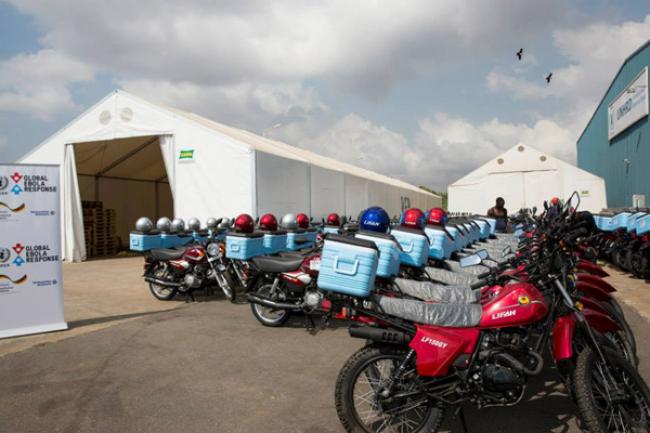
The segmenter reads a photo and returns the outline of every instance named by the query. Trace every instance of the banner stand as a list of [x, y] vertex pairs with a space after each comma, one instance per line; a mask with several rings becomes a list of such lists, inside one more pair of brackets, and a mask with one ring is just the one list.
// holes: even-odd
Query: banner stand
[[0, 164], [0, 338], [68, 329], [64, 318], [61, 251], [60, 176], [59, 165], [17, 164]]

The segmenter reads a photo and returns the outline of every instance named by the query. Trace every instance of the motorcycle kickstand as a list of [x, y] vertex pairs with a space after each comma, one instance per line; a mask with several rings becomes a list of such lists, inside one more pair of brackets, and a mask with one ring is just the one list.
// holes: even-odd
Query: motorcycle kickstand
[[465, 416], [464, 411], [462, 405], [459, 405], [455, 411], [454, 416], [454, 417], [458, 416], [463, 430], [463, 433], [469, 433]]

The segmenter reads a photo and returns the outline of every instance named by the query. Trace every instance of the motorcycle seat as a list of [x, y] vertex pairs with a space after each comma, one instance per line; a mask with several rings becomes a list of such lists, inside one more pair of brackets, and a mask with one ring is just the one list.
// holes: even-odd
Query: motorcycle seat
[[419, 281], [397, 278], [395, 283], [401, 292], [406, 295], [425, 301], [431, 301], [441, 303], [459, 304], [480, 303], [481, 292], [477, 290], [472, 290], [468, 285], [448, 286], [427, 281]]
[[482, 317], [482, 306], [479, 304], [449, 304], [429, 303], [420, 301], [383, 296], [378, 296], [376, 300], [384, 313], [420, 324], [426, 324], [435, 326], [460, 328], [461, 327], [474, 327], [479, 325]]
[[182, 257], [184, 253], [184, 249], [151, 249], [150, 252], [151, 256], [155, 259], [163, 261], [172, 260], [178, 259]]
[[447, 285], [460, 286], [469, 286], [477, 281], [476, 275], [469, 274], [458, 272], [453, 272], [442, 268], [426, 267], [425, 269], [427, 274], [434, 280], [438, 282]]
[[288, 272], [297, 270], [300, 266], [304, 258], [302, 257], [292, 257], [270, 256], [261, 256], [255, 257], [250, 261], [261, 271], [266, 272], [276, 273], [281, 272]]

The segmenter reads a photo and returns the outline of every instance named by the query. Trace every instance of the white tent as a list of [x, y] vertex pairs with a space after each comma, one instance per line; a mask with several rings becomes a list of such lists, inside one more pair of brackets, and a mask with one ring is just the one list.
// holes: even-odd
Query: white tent
[[467, 212], [484, 215], [488, 209], [494, 205], [496, 197], [500, 196], [504, 198], [507, 207], [512, 212], [521, 208], [542, 207], [543, 201], [555, 196], [566, 199], [575, 191], [579, 191], [581, 198], [580, 209], [595, 212], [607, 207], [605, 184], [604, 179], [539, 151], [531, 147], [519, 144], [515, 146], [452, 184], [448, 189], [449, 198], [448, 207], [451, 212]]
[[318, 219], [331, 212], [355, 216], [368, 205], [381, 205], [392, 215], [397, 215], [406, 203], [417, 203], [423, 207], [440, 206], [441, 198], [403, 182], [245, 131], [220, 124], [194, 114], [150, 103], [118, 89], [113, 92], [27, 154], [18, 162], [60, 164], [62, 168], [62, 231], [65, 260], [79, 261], [86, 258], [81, 200], [102, 201], [106, 208], [117, 209], [117, 234], [124, 242], [128, 242], [128, 234], [137, 218], [144, 215], [154, 219], [164, 216], [185, 218], [196, 217], [203, 221], [212, 216], [233, 216], [244, 212], [257, 216], [270, 211], [281, 216], [287, 212], [305, 212]]

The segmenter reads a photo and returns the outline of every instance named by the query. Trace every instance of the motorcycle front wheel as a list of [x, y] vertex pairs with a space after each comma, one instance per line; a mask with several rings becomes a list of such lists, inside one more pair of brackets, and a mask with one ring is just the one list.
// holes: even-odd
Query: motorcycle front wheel
[[[254, 303], [251, 303], [251, 309], [253, 314], [262, 325], [270, 327], [280, 327], [284, 325], [290, 316], [290, 311], [282, 309], [275, 309]], [[271, 293], [272, 284], [267, 284], [260, 287], [256, 292], [256, 294], [264, 298], [272, 298]]]
[[585, 425], [585, 430], [591, 433], [635, 433], [648, 432], [650, 421], [650, 390], [633, 366], [626, 360], [613, 351], [603, 348], [604, 360], [590, 347], [586, 347], [578, 356], [573, 380], [576, 400], [581, 418]]
[[410, 433], [434, 433], [438, 431], [443, 418], [443, 409], [435, 404], [428, 396], [421, 392], [417, 383], [417, 375], [414, 364], [409, 365], [388, 396], [383, 396], [383, 392], [398, 367], [406, 357], [407, 350], [396, 346], [366, 346], [355, 353], [347, 360], [337, 378], [335, 392], [335, 403], [338, 416], [345, 430], [349, 433], [374, 433], [387, 432]]

